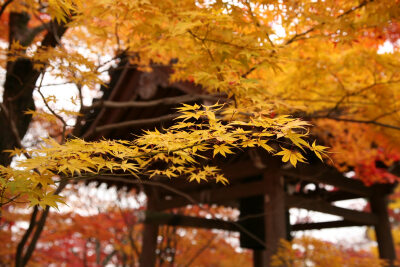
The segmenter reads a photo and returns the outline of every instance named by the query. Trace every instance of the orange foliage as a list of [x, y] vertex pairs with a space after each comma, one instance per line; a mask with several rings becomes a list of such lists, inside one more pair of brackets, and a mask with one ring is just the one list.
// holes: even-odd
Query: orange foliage
[[[84, 185], [79, 185], [66, 191], [73, 210], [79, 209], [80, 213], [85, 213], [89, 215], [82, 215], [73, 211], [65, 213], [51, 212], [47, 223], [30, 262], [30, 266], [44, 266], [52, 264], [75, 267], [76, 266], [103, 266], [107, 264], [137, 266], [141, 251], [142, 225], [138, 223], [138, 213], [145, 209], [135, 192], [126, 193], [122, 192], [116, 193], [119, 197], [137, 201], [137, 207], [133, 209], [121, 208], [119, 203], [100, 199], [92, 196], [90, 199], [83, 195], [80, 199], [75, 197], [78, 195], [77, 188]], [[160, 226], [159, 231], [157, 261], [158, 266], [210, 266], [218, 267], [233, 266], [249, 266], [252, 258], [250, 251], [239, 250], [237, 243], [237, 235], [218, 231], [201, 230], [188, 228], [179, 228], [167, 226]], [[8, 244], [9, 249], [0, 248], [0, 258], [2, 262], [7, 262], [11, 265], [14, 258], [15, 248], [21, 233], [8, 231], [16, 225], [28, 221], [27, 215], [17, 215], [11, 211], [3, 214], [3, 220], [9, 219], [0, 230], [0, 241]], [[210, 207], [203, 207], [194, 206], [174, 211], [189, 215], [205, 216], [210, 215], [232, 220], [236, 213], [231, 209], [214, 206]], [[98, 190], [90, 184], [85, 190]], [[112, 190], [106, 190], [105, 194], [111, 194]], [[10, 205], [6, 207], [14, 207]]]
[[308, 237], [302, 237], [291, 242], [285, 241], [281, 241], [281, 246], [277, 254], [273, 256], [272, 262], [272, 266], [281, 266], [302, 267], [306, 266], [323, 267], [383, 267], [387, 265], [382, 261], [375, 257], [369, 252], [360, 250], [359, 252], [351, 249], [344, 249], [331, 243]]
[[344, 122], [328, 120], [319, 120], [315, 131], [331, 148], [331, 152], [330, 156], [332, 159], [331, 163], [335, 165], [335, 167], [344, 172], [352, 170], [355, 172], [355, 177], [360, 179], [368, 185], [375, 183], [392, 183], [400, 180], [397, 176], [390, 174], [387, 170], [388, 167], [400, 159], [400, 148], [399, 144], [394, 143], [392, 139], [383, 133], [378, 131], [372, 126], [365, 124], [356, 124], [349, 122]]

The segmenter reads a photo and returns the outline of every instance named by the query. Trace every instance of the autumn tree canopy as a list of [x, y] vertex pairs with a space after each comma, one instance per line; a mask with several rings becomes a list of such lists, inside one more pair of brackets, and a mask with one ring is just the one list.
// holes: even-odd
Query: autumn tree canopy
[[[398, 159], [390, 153], [397, 146], [391, 141], [398, 137], [398, 129], [397, 51], [389, 54], [380, 54], [378, 49], [386, 40], [394, 43], [397, 39], [397, 19], [399, 8], [396, 1], [290, 1], [285, 3], [262, 1], [205, 2], [189, 1], [140, 1], [133, 3], [122, 1], [6, 1], [2, 9], [2, 20], [4, 29], [3, 40], [9, 44], [3, 51], [3, 66], [7, 72], [4, 85], [3, 110], [3, 125], [11, 130], [2, 132], [2, 150], [18, 148], [10, 154], [24, 154], [28, 159], [17, 162], [19, 169], [2, 168], [4, 189], [13, 188], [12, 196], [28, 194], [32, 204], [53, 205], [60, 199], [52, 194], [55, 177], [60, 174], [64, 177], [121, 169], [136, 174], [160, 174], [172, 177], [194, 172], [197, 151], [212, 150], [214, 155], [230, 153], [234, 147], [259, 146], [293, 164], [306, 161], [301, 151], [311, 148], [320, 158], [325, 148], [305, 139], [307, 123], [300, 121], [296, 117], [312, 120], [321, 129], [329, 144], [339, 151], [349, 149], [340, 139], [353, 134], [367, 138], [348, 153], [339, 153], [333, 156], [335, 164], [354, 168], [377, 157], [386, 162]], [[72, 128], [65, 121], [72, 116], [78, 116], [77, 124], [84, 123], [75, 111], [51, 109], [51, 103], [58, 101], [53, 97], [44, 97], [40, 90], [45, 72], [77, 86], [77, 99], [73, 101], [83, 113], [82, 88], [96, 89], [96, 85], [106, 83], [100, 71], [110, 61], [116, 60], [122, 54], [129, 55], [130, 63], [145, 71], [151, 71], [152, 64], [170, 65], [173, 70], [171, 81], [189, 81], [199, 85], [211, 94], [222, 94], [231, 100], [226, 105], [203, 108], [198, 106], [181, 108], [183, 121], [165, 133], [149, 132], [134, 142], [111, 142], [89, 143], [76, 139], [65, 142], [66, 135]], [[19, 141], [25, 134], [32, 119], [46, 118], [62, 126], [61, 147], [56, 141], [44, 140], [45, 145], [37, 149], [24, 149]], [[332, 120], [359, 124], [342, 134], [325, 133]], [[197, 172], [190, 180], [199, 180], [213, 177], [222, 182], [227, 181], [211, 167]], [[147, 170], [154, 160], [172, 161], [174, 166], [167, 170]], [[47, 108], [36, 110], [32, 96], [34, 89], [39, 91]], [[292, 144], [272, 147], [266, 143], [271, 140]], [[392, 182], [393, 177], [383, 174], [372, 181], [388, 180]], [[3, 152], [3, 165], [10, 163], [10, 156]], [[376, 151], [372, 153], [363, 153], [364, 149]], [[258, 130], [246, 132], [245, 127]], [[198, 122], [184, 122], [191, 118]], [[186, 148], [186, 140], [192, 140]], [[97, 152], [101, 156], [92, 158]]]
[[[0, 64], [5, 73], [3, 81], [3, 96], [1, 105], [0, 162], [1, 206], [17, 201], [28, 201], [37, 210], [38, 204], [47, 210], [63, 200], [59, 193], [68, 181], [85, 179], [111, 172], [125, 172], [137, 177], [165, 176], [170, 177], [186, 177], [190, 181], [213, 180], [224, 183], [230, 182], [213, 166], [197, 164], [204, 155], [223, 157], [245, 147], [259, 147], [293, 165], [306, 161], [309, 152], [344, 171], [355, 170], [355, 176], [370, 184], [374, 182], [394, 182], [397, 178], [386, 171], [398, 159], [400, 124], [399, 110], [400, 92], [397, 85], [400, 81], [398, 48], [400, 7], [398, 0], [254, 1], [146, 1], [6, 0], [0, 6], [1, 49]], [[186, 81], [198, 85], [209, 94], [221, 99], [212, 106], [184, 105], [178, 110], [177, 123], [169, 129], [148, 131], [134, 140], [102, 140], [94, 143], [82, 140], [75, 130], [85, 123], [82, 114], [89, 108], [82, 104], [86, 92], [98, 90], [99, 85], [106, 86], [108, 81], [104, 73], [123, 56], [127, 57], [131, 65], [143, 71], [152, 71], [153, 66], [164, 65], [171, 67], [170, 81]], [[71, 99], [71, 110], [57, 108], [57, 98], [42, 94], [46, 75], [64, 80], [55, 90], [63, 90], [63, 83], [76, 84], [76, 97]], [[53, 136], [30, 144], [22, 141], [33, 122], [43, 122]], [[380, 50], [384, 43], [394, 47], [390, 53]], [[327, 147], [331, 148], [330, 160], [323, 158]], [[157, 168], [156, 162], [169, 163], [167, 168]], [[33, 95], [36, 91], [41, 98], [35, 102]], [[10, 165], [14, 155], [20, 156]]]

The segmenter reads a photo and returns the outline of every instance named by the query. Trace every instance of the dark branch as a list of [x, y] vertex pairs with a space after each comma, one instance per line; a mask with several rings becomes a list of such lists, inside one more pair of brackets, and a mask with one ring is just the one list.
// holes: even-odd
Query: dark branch
[[38, 206], [35, 206], [31, 216], [28, 229], [26, 230], [19, 243], [18, 244], [16, 254], [16, 262], [15, 266], [18, 267], [23, 266], [23, 249], [36, 225], [36, 219], [38, 212]]
[[[40, 218], [38, 222], [35, 223], [36, 227], [35, 231], [25, 253], [25, 255], [23, 255], [22, 262], [20, 260], [20, 265], [15, 266], [17, 267], [22, 266], [20, 267], [26, 266], [34, 251], [37, 243], [43, 230], [49, 213], [50, 208], [48, 205], [45, 210], [42, 213]], [[68, 183], [69, 182], [65, 180], [61, 182], [57, 188], [54, 193], [56, 195], [60, 193], [65, 187]], [[28, 240], [24, 240], [26, 241], [21, 245], [23, 246], [26, 242]], [[37, 209], [37, 206], [35, 206], [35, 209]], [[32, 231], [30, 231], [29, 235], [30, 235]]]
[[201, 100], [207, 100], [216, 101], [227, 102], [230, 100], [223, 97], [212, 95], [182, 95], [184, 96], [170, 97], [149, 101], [128, 101], [124, 102], [104, 101], [100, 101], [96, 103], [89, 107], [83, 108], [86, 110], [98, 107], [113, 108], [137, 108], [154, 107], [160, 105], [171, 105], [190, 102]]
[[327, 119], [339, 121], [350, 122], [355, 123], [370, 124], [383, 127], [392, 129], [396, 130], [400, 130], [400, 126], [397, 126], [383, 123], [372, 120], [364, 120], [345, 118], [336, 117], [322, 116], [312, 116], [307, 118], [314, 119]]
[[63, 144], [65, 141], [65, 136], [67, 124], [63, 117], [56, 113], [49, 105], [46, 99], [42, 93], [41, 90], [41, 86], [44, 78], [45, 72], [43, 72], [42, 75], [38, 89], [38, 93], [39, 93], [45, 105], [50, 112], [59, 120], [60, 120], [63, 125], [62, 135], [62, 139], [61, 143]]
[[179, 116], [179, 114], [170, 114], [162, 116], [159, 117], [146, 119], [142, 119], [127, 121], [122, 122], [118, 123], [109, 124], [102, 126], [96, 127], [94, 131], [95, 132], [101, 132], [107, 130], [123, 128], [130, 127], [134, 127], [146, 125], [150, 125], [165, 122], [170, 121]]
[[215, 233], [214, 236], [209, 239], [206, 244], [203, 245], [188, 262], [185, 266], [185, 267], [189, 267], [207, 248], [209, 248], [213, 241], [216, 239], [217, 235]]
[[[298, 34], [295, 34], [292, 38], [288, 40], [285, 44], [288, 45], [292, 43], [302, 37], [322, 26], [326, 24], [327, 23], [323, 22], [319, 24], [318, 24], [303, 32]], [[340, 15], [336, 17], [338, 19], [350, 14], [355, 11], [363, 7], [369, 3], [375, 1], [373, 0], [367, 0], [360, 3], [360, 4], [356, 6], [351, 8]]]
[[7, 0], [0, 8], [0, 17], [1, 17], [5, 10], [7, 6], [13, 2], [13, 0]]

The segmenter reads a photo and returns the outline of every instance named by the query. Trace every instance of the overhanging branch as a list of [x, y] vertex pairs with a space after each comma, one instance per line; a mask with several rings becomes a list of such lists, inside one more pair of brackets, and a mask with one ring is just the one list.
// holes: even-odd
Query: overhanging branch
[[119, 102], [104, 100], [106, 101], [100, 101], [96, 103], [89, 107], [85, 107], [84, 109], [87, 110], [98, 107], [113, 108], [139, 108], [154, 107], [160, 105], [171, 105], [202, 100], [218, 101], [225, 102], [229, 102], [230, 100], [226, 98], [214, 95], [182, 95], [184, 96], [170, 97], [149, 101], [131, 101]]
[[384, 123], [378, 122], [374, 120], [364, 120], [345, 118], [336, 117], [324, 116], [311, 116], [310, 119], [326, 119], [340, 121], [356, 123], [369, 124], [375, 125], [396, 130], [400, 130], [400, 126], [397, 126]]
[[0, 11], [0, 17], [1, 17], [5, 10], [8, 5], [12, 3], [10, 2], [13, 2], [13, 0], [7, 0], [2, 6], [1, 4]]
[[142, 119], [127, 121], [122, 122], [118, 123], [109, 124], [102, 126], [96, 127], [94, 131], [95, 132], [100, 132], [108, 130], [124, 128], [129, 127], [133, 127], [159, 123], [170, 121], [179, 116], [179, 114], [170, 114], [162, 116], [159, 117], [146, 119]]

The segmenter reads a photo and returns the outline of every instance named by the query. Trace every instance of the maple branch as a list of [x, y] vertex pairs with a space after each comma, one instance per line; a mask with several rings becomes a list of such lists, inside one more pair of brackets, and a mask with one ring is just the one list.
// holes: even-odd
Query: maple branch
[[400, 112], [400, 110], [397, 108], [392, 110], [381, 114], [372, 119], [373, 121], [377, 121], [379, 119], [392, 115], [396, 113]]
[[[17, 203], [26, 203], [24, 202], [16, 201], [14, 200], [18, 198], [22, 195], [21, 194], [17, 194], [17, 195], [11, 198], [8, 198], [3, 196], [5, 188], [4, 186], [3, 188], [1, 198], [2, 199], [7, 199], [7, 201], [3, 202], [1, 199], [0, 208], [5, 205], [6, 205], [12, 202]], [[0, 210], [0, 220], [1, 218], [1, 208]]]
[[364, 120], [345, 118], [336, 117], [324, 116], [310, 116], [307, 118], [314, 119], [328, 119], [337, 121], [341, 121], [348, 122], [357, 123], [370, 124], [383, 127], [392, 129], [396, 130], [400, 130], [400, 126], [397, 126], [383, 123], [375, 121], [376, 120]]
[[[25, 254], [22, 259], [21, 265], [16, 265], [16, 267], [20, 267], [26, 266], [33, 253], [39, 238], [43, 230], [49, 213], [50, 207], [48, 205], [42, 213], [40, 218], [38, 222], [35, 223], [36, 228], [31, 240], [25, 253]], [[68, 181], [62, 181], [54, 192], [54, 196], [60, 193], [65, 187], [68, 183]], [[27, 240], [25, 240], [25, 242], [18, 245], [22, 244], [22, 249]], [[30, 235], [33, 229], [33, 226], [32, 229], [29, 234]], [[35, 208], [38, 209], [37, 206], [36, 204]], [[29, 229], [30, 228], [28, 228], [27, 233]], [[35, 217], [36, 219], [36, 214]]]
[[215, 67], [217, 71], [217, 75], [219, 80], [222, 81], [224, 81], [224, 78], [221, 71], [221, 68], [217, 65], [213, 55], [207, 45], [205, 41], [208, 39], [206, 38], [208, 34], [208, 27], [207, 30], [206, 34], [204, 38], [200, 38], [196, 35], [190, 30], [188, 32], [195, 40], [199, 40], [209, 56], [212, 62], [215, 63], [216, 66]]
[[373, 88], [374, 87], [381, 84], [385, 84], [383, 83], [378, 83], [380, 84], [375, 83], [371, 85], [361, 88], [353, 92], [348, 92], [348, 91], [343, 84], [337, 75], [333, 74], [332, 74], [336, 79], [343, 90], [347, 91], [347, 93], [342, 96], [333, 108], [329, 111], [327, 116], [329, 117], [332, 113], [338, 110], [340, 106], [346, 99], [359, 94], [363, 93], [363, 92]]
[[133, 232], [133, 224], [130, 224], [128, 220], [122, 210], [121, 206], [119, 204], [118, 207], [120, 214], [123, 219], [123, 221], [128, 230], [128, 237], [131, 247], [136, 255], [137, 258], [139, 258], [140, 254], [139, 250], [136, 245], [134, 241], [132, 236]]
[[5, 10], [7, 6], [13, 2], [13, 0], [8, 0], [1, 6], [0, 11], [0, 17], [1, 17]]
[[44, 77], [45, 73], [43, 73], [41, 78], [40, 83], [37, 89], [37, 90], [41, 97], [45, 105], [49, 110], [56, 118], [60, 120], [63, 125], [62, 138], [61, 143], [62, 145], [65, 141], [66, 136], [65, 136], [67, 124], [63, 117], [56, 113], [49, 105], [45, 97], [42, 93], [41, 91], [41, 87]]
[[115, 25], [115, 34], [117, 46], [117, 52], [120, 52], [121, 50], [121, 43], [120, 38], [118, 33], [118, 29], [119, 25], [117, 22]]
[[23, 249], [36, 224], [36, 219], [38, 212], [38, 206], [36, 205], [31, 215], [31, 216], [28, 229], [26, 230], [19, 243], [18, 243], [15, 260], [16, 260], [15, 265], [17, 267], [23, 266], [22, 262], [23, 258]]
[[[254, 14], [249, 1], [245, 1], [245, 3], [249, 12], [250, 15], [256, 27], [260, 27], [260, 24], [258, 20]], [[273, 47], [275, 46], [271, 39], [270, 38], [269, 34], [267, 33], [266, 32], [266, 37], [271, 46]]]
[[[288, 45], [299, 39], [299, 38], [304, 36], [322, 26], [326, 24], [325, 22], [321, 22], [320, 24], [316, 25], [301, 33], [295, 35], [284, 44], [287, 45]], [[365, 6], [369, 3], [373, 2], [375, 0], [365, 0], [358, 5], [356, 6], [351, 8], [335, 18], [338, 19], [350, 14], [355, 11]]]
[[[39, 238], [44, 226], [48, 213], [49, 205], [46, 209], [42, 214], [40, 220], [36, 223], [36, 218], [38, 214], [38, 206], [36, 205], [31, 215], [28, 229], [25, 232], [17, 246], [15, 266], [20, 267], [25, 266], [29, 260], [33, 252], [37, 242], [38, 238]], [[17, 143], [21, 147], [19, 148], [24, 148], [22, 144], [14, 121], [9, 118], [9, 114], [7, 109], [3, 103], [0, 103], [0, 105], [9, 122], [10, 126], [15, 138]], [[23, 251], [24, 247], [33, 231], [36, 225], [37, 226], [36, 230], [32, 239], [24, 256]], [[56, 188], [55, 194], [59, 194], [68, 182], [61, 182], [57, 189]], [[24, 152], [25, 158], [31, 158], [28, 153]], [[18, 195], [9, 200], [15, 200], [20, 195]], [[36, 168], [34, 172], [38, 172]]]
[[202, 246], [188, 262], [183, 266], [188, 267], [197, 259], [195, 258], [197, 258], [210, 246], [215, 239], [216, 239], [217, 235], [216, 234], [208, 240], [207, 243]]
[[256, 47], [250, 47], [236, 44], [225, 41], [212, 39], [206, 38], [207, 37], [202, 38], [194, 33], [190, 30], [186, 31], [193, 37], [199, 41], [202, 42], [206, 42], [206, 41], [214, 43], [219, 44], [230, 46], [240, 49], [245, 49], [258, 51], [256, 50], [262, 50], [262, 48]]
[[[101, 63], [99, 58], [98, 65], [95, 69], [95, 71], [99, 71], [99, 69], [114, 61], [119, 58], [121, 54], [118, 54], [112, 58]], [[126, 56], [126, 58], [130, 59], [130, 56]], [[110, 69], [105, 69], [107, 70], [103, 70], [106, 71], [110, 71]], [[117, 68], [119, 67], [115, 68], [113, 69], [119, 69]]]
[[[127, 121], [122, 122], [118, 123], [107, 124], [107, 125], [96, 127], [93, 132], [100, 132], [113, 129], [125, 128], [127, 127], [140, 126], [165, 122], [173, 120], [173, 119], [178, 117], [181, 114], [169, 114], [154, 118], [142, 119]], [[92, 134], [93, 133], [89, 133], [88, 135]]]
[[102, 266], [106, 266], [110, 260], [111, 260], [114, 255], [118, 253], [118, 251], [117, 250], [113, 250], [110, 254], [106, 256], [102, 262]]
[[24, 256], [23, 255], [22, 261], [20, 266], [26, 266], [36, 246], [36, 244], [44, 227], [49, 211], [50, 207], [48, 206], [47, 206], [41, 215], [39, 221], [35, 223], [36, 227], [35, 231], [29, 244]]
[[[304, 36], [313, 31], [316, 29], [316, 26], [313, 27], [299, 34], [294, 35], [291, 39], [290, 39], [284, 44], [288, 45], [292, 43], [298, 39], [300, 37]], [[325, 24], [324, 22], [317, 26], [321, 26]]]
[[[69, 84], [73, 84], [73, 82], [65, 82], [61, 83], [53, 83], [45, 84], [41, 86], [42, 88], [47, 87], [60, 86]], [[39, 86], [35, 87], [38, 88], [38, 87]]]
[[108, 100], [96, 102], [92, 106], [83, 108], [87, 110], [98, 107], [113, 108], [125, 108], [132, 107], [137, 108], [154, 107], [160, 105], [172, 105], [201, 100], [205, 100], [218, 101], [222, 100], [224, 102], [229, 102], [230, 99], [222, 97], [215, 95], [185, 95], [181, 96], [173, 97], [168, 97], [160, 99], [148, 101], [128, 101], [122, 102], [108, 101]]

